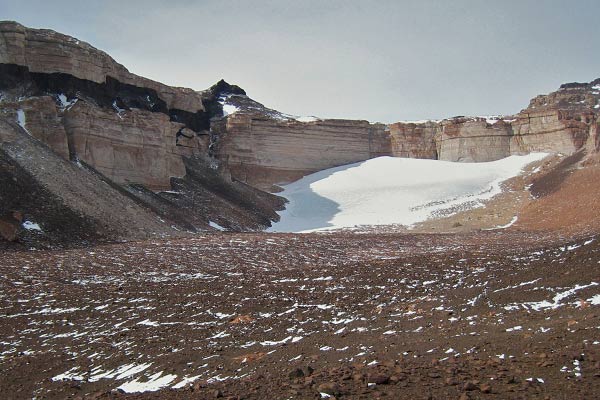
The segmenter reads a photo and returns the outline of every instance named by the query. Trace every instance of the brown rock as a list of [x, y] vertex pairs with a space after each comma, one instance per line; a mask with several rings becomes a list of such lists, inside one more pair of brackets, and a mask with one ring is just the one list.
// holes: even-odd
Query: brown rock
[[374, 383], [378, 385], [388, 384], [390, 380], [390, 376], [386, 374], [380, 373], [370, 373], [369, 375], [368, 373], [367, 381], [370, 383]]
[[490, 384], [484, 383], [479, 386], [479, 390], [483, 393], [491, 393], [491, 391], [492, 389]]
[[11, 216], [5, 217], [0, 217], [0, 237], [10, 242], [16, 241], [18, 238], [18, 234], [21, 229], [21, 226], [19, 222]]
[[178, 109], [194, 113], [204, 110], [201, 98], [201, 94], [191, 89], [171, 87], [130, 73], [125, 67], [118, 63], [107, 54], [86, 43], [69, 36], [45, 29], [31, 29], [15, 22], [5, 21], [0, 23], [0, 63], [18, 65], [28, 67], [31, 72], [48, 73], [64, 73], [82, 79], [98, 83], [104, 83], [110, 77], [127, 84], [156, 91], [161, 99], [166, 102], [168, 108]]
[[340, 388], [338, 384], [334, 382], [325, 382], [327, 383], [318, 384], [317, 389], [319, 392], [328, 394], [334, 396], [338, 396], [340, 393]]
[[288, 376], [290, 379], [294, 379], [304, 377], [304, 373], [301, 368], [296, 368], [289, 372]]
[[420, 123], [408, 123], [400, 122], [389, 125], [392, 151], [392, 156], [412, 158], [437, 159], [437, 151], [435, 139], [441, 129], [438, 123], [431, 121]]
[[218, 151], [218, 158], [227, 162], [232, 174], [236, 179], [264, 189], [270, 189], [274, 183], [288, 183], [308, 174], [324, 169], [365, 160], [382, 155], [390, 155], [390, 139], [382, 124], [370, 124], [366, 121], [334, 120], [324, 120], [312, 122], [282, 121], [244, 113], [236, 113], [227, 117], [226, 124], [221, 129]]
[[[170, 177], [183, 177], [186, 172], [181, 155], [191, 155], [195, 151], [188, 148], [177, 146], [175, 140], [177, 132], [182, 128], [182, 124], [171, 122], [166, 114], [137, 110], [128, 111], [121, 115], [112, 110], [101, 109], [83, 101], [78, 101], [64, 116], [64, 125], [72, 143], [72, 149], [79, 159], [84, 161], [115, 182], [125, 184], [141, 184], [153, 190], [170, 190]], [[195, 152], [202, 152], [203, 147], [199, 142]]]

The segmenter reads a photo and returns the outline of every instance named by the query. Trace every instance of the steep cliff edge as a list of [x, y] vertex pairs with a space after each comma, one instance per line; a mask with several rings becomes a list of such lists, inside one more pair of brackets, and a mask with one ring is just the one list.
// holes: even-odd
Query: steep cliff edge
[[[65, 241], [70, 235], [33, 235], [12, 217], [17, 214], [31, 219], [32, 200], [21, 192], [42, 191], [53, 212], [35, 215], [41, 232], [61, 230], [52, 222], [55, 215], [79, 215], [87, 221], [78, 228], [79, 235], [71, 235], [74, 241], [89, 237], [98, 240], [133, 239], [210, 229], [259, 230], [270, 225], [270, 221], [277, 218], [275, 211], [283, 206], [284, 200], [233, 180], [228, 170], [209, 157], [211, 119], [224, 115], [218, 99], [222, 94], [246, 94], [243, 90], [222, 81], [202, 92], [181, 88], [173, 88], [132, 74], [106, 54], [76, 39], [48, 30], [29, 29], [13, 22], [0, 22], [0, 121], [3, 125], [0, 143], [7, 179], [11, 172], [21, 171], [29, 183], [22, 183], [10, 189], [8, 184], [0, 188], [0, 221], [10, 234], [0, 236], [12, 239], [37, 239], [50, 243]], [[85, 198], [85, 182], [94, 182], [98, 193], [80, 201], [64, 202], [63, 192], [78, 193]], [[125, 228], [120, 222], [107, 217], [110, 213], [129, 215], [131, 230]], [[68, 177], [70, 181], [56, 186], [54, 176]], [[50, 153], [33, 152], [37, 145], [45, 147]], [[25, 144], [13, 151], [14, 138]], [[136, 207], [141, 214], [132, 217], [128, 211]], [[80, 204], [91, 204], [92, 209], [78, 208]], [[101, 193], [113, 199], [106, 202]], [[31, 159], [37, 159], [37, 164], [30, 164]]]
[[313, 117], [295, 117], [269, 109], [243, 95], [221, 96], [221, 101], [232, 113], [213, 125], [214, 156], [229, 166], [235, 178], [268, 190], [274, 184], [285, 184], [316, 171], [385, 155], [400, 157], [421, 158], [460, 162], [478, 162], [493, 161], [513, 155], [541, 152], [559, 153], [569, 155], [583, 149], [590, 153], [598, 151], [597, 131], [600, 100], [600, 79], [590, 83], [564, 85], [556, 92], [535, 98], [528, 107], [514, 116], [497, 117], [457, 117], [436, 121], [399, 122], [388, 125], [348, 120], [325, 120]]
[[547, 95], [541, 95], [531, 100], [529, 106], [514, 116], [496, 117], [457, 117], [440, 121], [432, 121], [413, 123], [397, 123], [390, 125], [393, 144], [393, 155], [423, 158], [431, 158], [435, 155], [439, 160], [475, 162], [492, 161], [515, 154], [526, 154], [532, 152], [546, 152], [570, 155], [582, 149], [591, 154], [599, 150], [597, 137], [600, 109], [600, 78], [589, 83], [575, 83], [562, 85], [558, 90]]

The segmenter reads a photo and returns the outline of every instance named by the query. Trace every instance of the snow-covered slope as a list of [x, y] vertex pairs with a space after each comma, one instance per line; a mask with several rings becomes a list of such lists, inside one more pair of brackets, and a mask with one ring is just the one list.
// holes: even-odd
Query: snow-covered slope
[[346, 228], [363, 225], [377, 225], [400, 224], [409, 226], [427, 219], [434, 213], [450, 209], [461, 209], [482, 206], [484, 201], [499, 193], [501, 182], [519, 174], [526, 165], [546, 157], [545, 153], [534, 153], [526, 156], [512, 156], [501, 160], [484, 163], [457, 163], [433, 160], [381, 157], [354, 164], [328, 169], [312, 174], [284, 187], [284, 191], [278, 194], [290, 200], [286, 209], [280, 213], [281, 220], [268, 230], [275, 232], [302, 232]]

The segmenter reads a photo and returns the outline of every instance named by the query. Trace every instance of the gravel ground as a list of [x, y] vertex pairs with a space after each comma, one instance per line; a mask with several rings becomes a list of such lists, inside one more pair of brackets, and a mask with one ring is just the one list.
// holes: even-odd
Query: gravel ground
[[247, 399], [320, 398], [594, 398], [600, 389], [600, 240], [594, 236], [568, 237], [503, 230], [455, 234], [216, 234], [187, 239], [146, 241], [59, 251], [5, 251], [0, 260], [0, 389], [6, 398], [243, 398]]

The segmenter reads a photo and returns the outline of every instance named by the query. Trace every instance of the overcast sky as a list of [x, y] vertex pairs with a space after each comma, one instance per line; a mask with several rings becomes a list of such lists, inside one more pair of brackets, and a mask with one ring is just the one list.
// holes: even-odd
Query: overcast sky
[[436, 119], [460, 115], [512, 114], [527, 106], [530, 98], [556, 89], [562, 83], [600, 78], [599, 0], [517, 0], [361, 1], [313, 0], [233, 1], [151, 0], [53, 1], [0, 0], [0, 19], [14, 20], [31, 27], [53, 29], [77, 37], [107, 52], [134, 73], [172, 85], [204, 89], [222, 78], [245, 89], [251, 97], [269, 107], [291, 114], [388, 122], [418, 119]]

